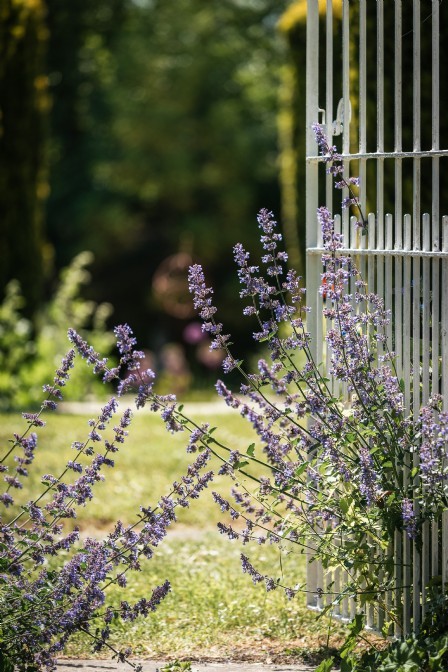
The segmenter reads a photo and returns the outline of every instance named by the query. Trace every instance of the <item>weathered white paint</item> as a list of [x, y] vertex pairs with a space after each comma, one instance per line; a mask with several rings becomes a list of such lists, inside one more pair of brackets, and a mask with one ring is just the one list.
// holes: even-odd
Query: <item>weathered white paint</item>
[[[325, 180], [326, 205], [332, 210], [333, 194], [329, 178], [319, 166], [322, 160], [311, 132], [311, 124], [319, 120], [323, 108], [329, 143], [333, 144], [333, 133], [343, 132], [339, 142], [347, 173], [354, 161], [361, 179], [360, 202], [368, 220], [368, 236], [361, 236], [355, 232], [348, 210], [335, 217], [335, 225], [343, 231], [345, 246], [339, 253], [353, 255], [370, 289], [383, 296], [387, 308], [391, 310], [393, 319], [387, 331], [388, 341], [395, 352], [398, 372], [404, 383], [406, 409], [416, 417], [420, 407], [432, 393], [442, 392], [448, 408], [448, 239], [448, 218], [441, 210], [439, 187], [440, 170], [448, 168], [444, 161], [448, 156], [448, 148], [440, 147], [439, 121], [440, 117], [439, 88], [440, 83], [439, 0], [431, 1], [431, 27], [432, 41], [430, 101], [422, 89], [421, 36], [423, 19], [420, 0], [405, 2], [394, 0], [394, 63], [385, 63], [385, 12], [387, 2], [376, 0], [376, 34], [367, 34], [366, 0], [350, 0], [359, 3], [359, 45], [353, 50], [350, 43], [349, 0], [343, 0], [341, 33], [337, 43], [342, 45], [342, 54], [334, 54], [334, 14], [331, 0], [327, 0], [325, 22], [321, 23], [326, 47], [326, 77], [319, 81], [319, 23], [318, 0], [308, 0], [307, 34], [306, 175], [307, 251], [307, 298], [312, 309], [308, 323], [317, 362], [324, 359], [323, 333], [325, 326], [320, 317], [323, 302], [318, 296], [321, 273], [320, 255], [324, 252], [317, 227], [316, 212], [319, 205], [319, 180]], [[395, 560], [395, 589], [386, 596], [386, 605], [403, 605], [403, 623], [395, 625], [393, 635], [400, 636], [416, 629], [425, 613], [426, 587], [431, 577], [441, 575], [444, 584], [448, 583], [448, 513], [439, 521], [426, 525], [423, 531], [423, 550], [421, 554], [407, 536], [397, 532], [389, 550]], [[403, 115], [403, 12], [412, 10], [413, 19], [412, 42], [412, 150], [403, 149], [402, 119]], [[393, 68], [394, 141], [392, 150], [385, 147], [385, 68]], [[309, 564], [308, 586], [311, 591], [327, 587], [334, 579], [333, 590], [343, 589], [345, 577], [342, 571], [333, 576], [325, 576], [318, 562]], [[404, 212], [402, 202], [402, 169], [404, 161], [413, 161], [413, 202], [409, 212]], [[422, 212], [421, 176], [423, 159], [430, 159], [432, 179], [431, 213]], [[368, 99], [367, 88], [370, 66], [367, 62], [367, 43], [376, 45], [376, 99]], [[384, 204], [385, 169], [388, 161], [392, 167], [395, 190], [394, 213], [386, 213]], [[369, 161], [376, 164], [376, 212], [365, 213], [368, 200], [367, 169]], [[421, 119], [422, 105], [431, 109], [431, 147], [422, 147]], [[357, 101], [350, 90], [350, 58], [358, 57], [359, 88]], [[333, 611], [340, 618], [351, 618], [355, 612], [355, 603], [345, 598]], [[370, 609], [367, 615], [368, 627], [380, 630], [384, 617]], [[319, 609], [328, 604], [330, 596], [319, 598], [311, 593], [308, 598], [309, 607]], [[376, 106], [376, 128], [367, 128], [367, 110]], [[349, 127], [351, 104], [358, 110], [358, 128]], [[342, 67], [342, 90], [335, 91], [335, 67]], [[342, 114], [335, 124], [333, 102], [341, 100]], [[404, 472], [405, 481], [409, 482], [411, 463]], [[334, 393], [344, 392], [335, 383]], [[371, 151], [373, 132], [376, 151]], [[417, 464], [418, 456], [414, 454], [412, 463]]]

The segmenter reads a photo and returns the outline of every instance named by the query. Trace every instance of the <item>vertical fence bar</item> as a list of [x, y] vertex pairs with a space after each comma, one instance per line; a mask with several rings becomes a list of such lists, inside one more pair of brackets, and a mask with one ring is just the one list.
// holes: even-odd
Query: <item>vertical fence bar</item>
[[[334, 377], [332, 377], [332, 389], [334, 397], [339, 397], [343, 391], [343, 387], [344, 383], [343, 383]], [[342, 219], [338, 213], [334, 218], [334, 227], [335, 233], [339, 234], [341, 233]]]
[[[440, 148], [440, 17], [439, 2], [432, 2], [432, 149], [436, 150]], [[432, 157], [432, 222], [439, 221], [440, 215], [440, 193], [439, 180], [440, 176], [439, 165], [439, 157]]]
[[[441, 388], [444, 401], [444, 410], [448, 411], [448, 373], [444, 365], [448, 360], [448, 293], [446, 289], [448, 286], [448, 257], [444, 257], [441, 262], [442, 268], [442, 286], [441, 309], [441, 359], [442, 363], [441, 370]], [[442, 587], [446, 590], [448, 582], [448, 510], [442, 513], [442, 528], [441, 532], [442, 550]], [[448, 254], [448, 216], [443, 216], [442, 221], [442, 250]]]
[[[350, 118], [351, 114], [350, 95], [350, 47], [349, 0], [343, 0], [342, 31], [342, 80], [343, 102], [343, 119], [342, 148], [343, 154], [350, 154]], [[342, 213], [343, 226], [347, 225], [349, 220], [349, 209], [345, 208]], [[348, 176], [350, 169], [350, 165], [349, 161], [344, 161], [344, 174]], [[342, 192], [344, 198], [349, 197], [348, 191], [345, 187]]]
[[[369, 254], [367, 262], [367, 274], [368, 292], [375, 292], [375, 261], [374, 256]], [[369, 213], [367, 217], [368, 223], [368, 231], [367, 235], [368, 241], [368, 250], [375, 250], [375, 232], [376, 219], [374, 213]]]
[[[408, 414], [411, 408], [411, 323], [409, 317], [411, 313], [411, 260], [409, 256], [405, 256], [403, 260], [403, 374], [405, 406]], [[404, 585], [403, 592], [403, 634], [407, 635], [411, 630], [411, 614], [412, 610], [411, 593], [411, 555], [410, 542], [407, 534], [403, 532], [403, 581]], [[404, 215], [404, 251], [411, 251], [412, 228], [412, 221], [410, 215]], [[403, 479], [404, 487], [408, 486], [411, 466], [409, 460], [404, 467]]]
[[[413, 147], [414, 151], [421, 151], [421, 21], [420, 0], [413, 0]], [[413, 364], [414, 368], [413, 379], [413, 396], [414, 420], [418, 415], [420, 404], [420, 390], [419, 386], [420, 366], [420, 260], [417, 256], [413, 259]], [[414, 249], [420, 249], [421, 205], [421, 159], [414, 157], [413, 162], [413, 214], [414, 236]], [[420, 623], [421, 558], [416, 544], [413, 544], [413, 630], [417, 629]], [[419, 502], [414, 499], [414, 509], [417, 516], [419, 512]], [[414, 453], [414, 466], [418, 466], [418, 454]]]
[[[366, 111], [367, 93], [367, 41], [366, 18], [366, 0], [360, 0], [360, 7], [359, 11], [360, 15], [359, 32], [359, 153], [366, 153], [367, 149], [367, 115]], [[360, 188], [360, 202], [363, 213], [366, 214], [367, 210], [367, 161], [361, 158], [359, 166]]]
[[[333, 105], [333, 4], [332, 0], [327, 0], [326, 11], [326, 77], [325, 81], [326, 91], [325, 107], [326, 121], [326, 129], [327, 139], [330, 146], [333, 144], [332, 135]], [[330, 174], [326, 174], [326, 204], [330, 212], [333, 212], [333, 176]]]
[[379, 155], [377, 162], [377, 215], [379, 223], [384, 221], [384, 160], [380, 157], [384, 150], [384, 7], [383, 0], [377, 0], [377, 99], [377, 151]]
[[[413, 151], [421, 151], [421, 49], [420, 8], [420, 0], [413, 0]], [[421, 221], [421, 160], [415, 156], [413, 159], [413, 216], [414, 226]]]
[[[384, 249], [384, 226], [385, 228], [384, 216], [381, 218], [377, 215], [376, 225], [377, 229], [377, 233], [376, 248], [377, 252], [376, 257], [376, 292], [383, 300], [385, 299], [384, 276], [384, 256], [382, 252]], [[384, 344], [379, 340], [377, 347], [378, 365], [381, 357], [384, 353]]]
[[[395, 265], [394, 310], [393, 316], [394, 324], [394, 349], [396, 353], [396, 362], [397, 372], [399, 379], [403, 379], [403, 290], [404, 286], [403, 277], [403, 259], [401, 255], [398, 255], [395, 260]], [[395, 562], [394, 576], [395, 584], [395, 592], [394, 598], [396, 614], [400, 614], [402, 602], [403, 570], [403, 544], [402, 535], [399, 531], [395, 531], [394, 536]], [[400, 216], [400, 219], [395, 218], [395, 250], [400, 251], [403, 247], [403, 222]], [[401, 637], [403, 632], [400, 620], [398, 618], [394, 625], [394, 633], [395, 637]], [[397, 192], [394, 196], [398, 197]]]
[[[325, 19], [325, 123], [328, 143], [331, 147], [333, 143], [333, 89], [333, 4], [332, 0], [327, 0]], [[322, 297], [319, 293], [317, 310], [318, 328], [316, 334], [316, 338], [321, 345], [322, 351], [322, 361], [325, 361], [325, 366], [328, 366], [329, 350], [328, 345], [325, 341], [325, 335], [328, 328], [328, 321], [322, 317], [323, 301]], [[327, 571], [324, 575], [321, 563], [319, 563], [317, 574], [317, 584], [323, 586], [325, 591], [334, 590], [331, 586], [334, 579], [331, 573]], [[327, 172], [325, 179], [325, 201], [329, 211], [333, 213], [333, 176]], [[327, 606], [332, 602], [332, 595], [326, 594], [325, 601]], [[318, 608], [323, 608], [318, 597], [317, 602]], [[322, 235], [319, 230], [319, 237]]]
[[[421, 258], [415, 254], [412, 261], [412, 364], [413, 368], [412, 383], [412, 395], [413, 417], [416, 421], [418, 417], [421, 403], [420, 380], [421, 352]], [[413, 594], [413, 628], [419, 627], [420, 619], [421, 562], [421, 556], [416, 544], [414, 542], [413, 547], [413, 572], [412, 576]], [[418, 251], [421, 249], [420, 222], [413, 221], [413, 250]], [[419, 462], [418, 457], [418, 453], [414, 451], [413, 460], [413, 467], [418, 467]], [[414, 499], [414, 510], [417, 516], [419, 512], [419, 503], [417, 499]]]
[[[401, 0], [395, 0], [395, 31], [394, 35], [395, 39], [394, 50], [394, 150], [398, 152], [402, 151], [402, 30], [402, 4]], [[402, 220], [402, 159], [395, 159], [394, 165], [395, 177], [395, 221], [400, 223], [400, 227]]]
[[[432, 89], [431, 93], [432, 107], [432, 149], [437, 150], [440, 146], [440, 23], [439, 2], [432, 2]], [[435, 257], [432, 261], [432, 344], [431, 353], [432, 375], [432, 384], [431, 389], [433, 394], [439, 393], [439, 326], [440, 314], [439, 310], [440, 304], [439, 290], [440, 286], [439, 265], [439, 260]], [[440, 249], [440, 170], [439, 157], [432, 157], [432, 245], [434, 250]], [[439, 521], [432, 522], [431, 531], [431, 575], [436, 576], [440, 574], [439, 559]], [[446, 525], [442, 527], [442, 544], [447, 544]]]
[[[317, 147], [311, 125], [318, 119], [319, 73], [319, 55], [317, 47], [319, 39], [319, 18], [318, 3], [313, 0], [307, 0], [306, 49], [306, 156], [317, 155]], [[316, 215], [318, 204], [318, 165], [314, 162], [307, 162], [306, 167], [306, 242], [307, 248], [315, 248], [317, 241], [317, 220]], [[315, 299], [319, 290], [318, 280], [319, 274], [317, 266], [318, 260], [308, 254], [307, 261], [306, 276], [307, 296], [311, 310], [307, 316], [307, 329], [312, 337], [310, 347], [313, 355], [318, 362], [317, 351], [318, 344], [315, 337], [318, 318]], [[317, 562], [311, 562], [312, 550], [308, 553], [307, 576], [307, 604], [311, 607], [316, 607], [317, 574]]]
[[[440, 333], [439, 329], [440, 321], [440, 263], [438, 257], [433, 257], [431, 268], [432, 273], [431, 282], [432, 293], [431, 314], [431, 394], [440, 394], [439, 368], [440, 346]], [[439, 525], [437, 520], [432, 523], [431, 536], [431, 575], [436, 576], [440, 575], [439, 545]], [[432, 219], [432, 248], [434, 252], [439, 252], [442, 247], [440, 243], [440, 223], [438, 219]]]
[[[359, 249], [360, 243], [359, 236], [354, 234], [357, 234], [356, 227], [357, 218], [353, 214], [350, 218], [351, 249]], [[356, 295], [357, 289], [356, 285], [357, 277], [351, 277], [349, 281], [349, 292], [352, 296], [351, 303], [353, 308], [353, 312], [356, 313], [358, 309], [358, 305], [356, 301]], [[362, 275], [361, 262], [360, 256], [355, 254], [353, 257], [355, 266]]]
[[[395, 0], [394, 15], [394, 150], [399, 153], [402, 149], [402, 4], [401, 0]], [[402, 257], [398, 256], [395, 261], [394, 322], [396, 362], [397, 372], [400, 378], [404, 377], [403, 336], [403, 323], [406, 319], [406, 313], [403, 317], [403, 289], [405, 285], [403, 279], [403, 264]], [[395, 530], [394, 537], [395, 563], [394, 573], [395, 587], [395, 611], [399, 615], [403, 604], [403, 610], [406, 609], [406, 602], [409, 603], [409, 589], [405, 587], [405, 592], [402, 596], [404, 573], [404, 586], [408, 585], [406, 576], [407, 572], [404, 568], [409, 552], [402, 534]], [[400, 250], [403, 244], [402, 179], [402, 159], [395, 159], [394, 164], [395, 192], [395, 249]], [[403, 618], [397, 620], [394, 625], [394, 637], [401, 637], [403, 633], [403, 623], [405, 633], [410, 628]]]
[[[379, 218], [377, 213], [376, 224], [376, 250], [384, 250], [385, 237], [384, 234], [384, 217]], [[384, 290], [383, 263], [379, 264], [380, 259], [383, 260], [383, 255], [379, 254], [377, 261], [377, 288], [376, 290], [377, 294], [384, 298]]]
[[[393, 327], [392, 323], [393, 307], [393, 260], [391, 255], [387, 255], [384, 262], [385, 272], [385, 308], [389, 313], [390, 316], [389, 323], [386, 328], [386, 339], [387, 345], [386, 352], [393, 351]], [[385, 214], [385, 250], [393, 250], [393, 239], [394, 227], [393, 216], [390, 214]], [[392, 591], [388, 591], [385, 597], [386, 607], [386, 612], [389, 613], [393, 607], [394, 595]], [[395, 562], [395, 537], [389, 544], [387, 551], [388, 558]], [[386, 362], [386, 366], [390, 366], [390, 362]]]
[[[394, 331], [395, 337], [394, 346], [394, 350], [396, 354], [396, 365], [399, 378], [403, 377], [403, 314], [402, 310], [403, 296], [403, 259], [402, 255], [397, 255], [395, 262], [395, 276], [394, 299]], [[402, 219], [395, 219], [395, 241], [394, 246], [395, 250], [400, 251], [403, 249], [403, 223]]]
[[[384, 264], [385, 272], [385, 308], [390, 312], [390, 320], [386, 330], [387, 345], [389, 350], [393, 352], [393, 327], [392, 323], [393, 305], [393, 295], [394, 291], [393, 282], [393, 260], [391, 255], [386, 255]], [[394, 227], [393, 216], [390, 214], [385, 214], [385, 249], [389, 251], [393, 249], [393, 239]]]
[[[439, 357], [440, 337], [439, 333], [440, 313], [440, 263], [438, 257], [433, 257], [431, 269], [432, 271], [431, 286], [432, 292], [431, 315], [431, 393], [436, 394], [440, 393], [439, 367]], [[440, 574], [439, 551], [439, 526], [437, 520], [432, 523], [431, 552], [431, 575], [436, 576]], [[437, 252], [441, 250], [440, 237], [440, 225], [439, 220], [432, 218], [432, 247], [433, 251]]]
[[[359, 269], [362, 280], [365, 281], [367, 280], [366, 275], [366, 260], [365, 255], [360, 255], [359, 260]], [[359, 237], [359, 249], [363, 250], [367, 248], [368, 236], [364, 234]], [[362, 310], [361, 306], [359, 310]]]
[[[422, 347], [421, 354], [422, 403], [425, 404], [428, 400], [430, 393], [430, 347], [431, 343], [430, 334], [431, 299], [431, 261], [428, 256], [424, 256], [422, 260], [422, 276], [421, 323], [422, 327], [421, 340]], [[431, 528], [429, 522], [425, 522], [422, 531], [422, 551], [421, 555], [422, 579], [421, 593], [422, 595], [422, 619], [426, 613], [427, 587], [429, 583], [431, 572]], [[422, 227], [423, 251], [429, 252], [431, 248], [431, 225], [429, 213], [425, 213], [422, 218]]]
[[[377, 237], [377, 249], [384, 249], [384, 161], [381, 156], [384, 151], [384, 5], [383, 0], [377, 0], [376, 7], [376, 29], [377, 33], [376, 37], [377, 51], [377, 152], [380, 157], [376, 160], [377, 182], [376, 207], [378, 236]], [[384, 298], [384, 257], [380, 253], [377, 257], [377, 291], [378, 295]], [[383, 346], [380, 341], [378, 344], [378, 355], [380, 358], [383, 353]]]
[[[430, 389], [430, 326], [431, 304], [431, 295], [430, 276], [431, 260], [427, 255], [422, 258], [422, 297], [421, 302], [422, 324], [422, 343], [421, 354], [422, 376], [422, 402], [426, 403], [429, 397]], [[424, 213], [422, 217], [422, 229], [423, 251], [428, 252], [431, 250], [431, 223], [429, 213]]]

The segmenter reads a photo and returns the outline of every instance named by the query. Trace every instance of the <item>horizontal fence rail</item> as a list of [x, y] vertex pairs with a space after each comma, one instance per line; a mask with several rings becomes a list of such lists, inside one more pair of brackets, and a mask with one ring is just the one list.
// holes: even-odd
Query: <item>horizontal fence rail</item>
[[[435, 158], [448, 157], [448, 150], [431, 150], [431, 152], [425, 151], [413, 151], [405, 152], [401, 151], [381, 152], [357, 152], [348, 154], [340, 153], [341, 158], [344, 160], [374, 159], [374, 160], [397, 159], [427, 158], [430, 157]], [[323, 157], [319, 155], [313, 156], [306, 156], [306, 163], [321, 163], [324, 161]]]
[[[312, 337], [312, 352], [317, 362], [328, 359], [325, 342], [326, 324], [321, 314], [326, 298], [320, 294], [323, 246], [316, 215], [317, 208], [325, 203], [332, 212], [342, 195], [333, 188], [331, 175], [325, 174], [310, 125], [322, 120], [330, 146], [336, 144], [346, 175], [360, 176], [360, 203], [368, 224], [366, 236], [355, 225], [356, 219], [348, 209], [335, 216], [335, 228], [343, 234], [343, 247], [336, 254], [352, 255], [370, 291], [381, 296], [392, 318], [386, 332], [389, 347], [395, 352], [397, 372], [403, 383], [406, 410], [416, 418], [422, 405], [436, 392], [448, 399], [448, 215], [448, 119], [440, 115], [441, 100], [448, 100], [448, 64], [440, 61], [441, 30], [448, 26], [448, 6], [439, 2], [364, 0], [307, 0], [307, 32], [306, 143], [307, 301], [311, 308], [307, 325]], [[395, 585], [384, 598], [387, 605], [395, 607], [401, 618], [390, 633], [398, 637], [417, 630], [427, 610], [427, 590], [431, 580], [438, 576], [445, 587], [448, 582], [448, 514], [424, 526], [421, 549], [403, 533], [397, 531], [388, 553], [394, 559]], [[326, 573], [310, 552], [308, 571], [309, 608], [320, 610], [332, 604], [335, 593], [343, 592], [347, 577], [342, 569]], [[333, 614], [342, 619], [352, 619], [359, 607], [349, 594], [333, 604]], [[380, 632], [386, 616], [367, 608], [367, 626]], [[334, 396], [344, 396], [344, 386], [333, 380]], [[402, 474], [409, 481], [412, 464]], [[348, 196], [348, 190], [343, 190], [342, 199]]]

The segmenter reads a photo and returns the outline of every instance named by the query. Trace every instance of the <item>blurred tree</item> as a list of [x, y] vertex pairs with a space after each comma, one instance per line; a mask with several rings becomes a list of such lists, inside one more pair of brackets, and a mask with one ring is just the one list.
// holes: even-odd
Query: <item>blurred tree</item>
[[42, 0], [2, 0], [0, 7], [0, 299], [7, 284], [13, 278], [19, 280], [26, 302], [23, 310], [29, 317], [34, 314], [41, 298], [43, 271], [42, 205], [48, 190], [46, 176], [44, 150], [45, 123], [49, 105], [44, 63], [45, 47], [48, 33], [45, 23], [45, 7]]
[[[49, 229], [59, 267], [80, 249], [93, 249], [97, 261], [93, 271], [92, 298], [111, 301], [116, 307], [115, 320], [127, 320], [156, 347], [156, 342], [177, 337], [183, 327], [182, 322], [163, 316], [150, 290], [154, 273], [165, 258], [181, 251], [204, 263], [222, 288], [223, 300], [236, 296], [230, 248], [239, 238], [249, 245], [257, 238], [256, 213], [262, 207], [278, 209], [276, 126], [278, 67], [281, 60], [282, 43], [275, 33], [276, 19], [286, 3], [263, 0], [144, 0], [89, 3], [85, 0], [73, 6], [60, 0], [48, 0], [50, 32], [50, 80], [54, 97], [52, 160], [52, 191], [49, 203]], [[234, 309], [226, 308], [231, 322], [238, 324]]]
[[52, 98], [49, 151], [51, 193], [48, 200], [47, 215], [47, 229], [56, 257], [56, 265], [60, 268], [70, 262], [74, 255], [87, 245], [93, 212], [104, 204], [105, 195], [95, 189], [93, 174], [95, 164], [107, 151], [109, 140], [109, 125], [111, 111], [106, 103], [105, 90], [110, 80], [113, 57], [114, 39], [121, 30], [126, 14], [126, 0], [79, 0], [75, 3], [68, 3], [64, 0], [46, 0], [48, 9], [47, 21], [50, 32], [47, 57], [48, 76]]

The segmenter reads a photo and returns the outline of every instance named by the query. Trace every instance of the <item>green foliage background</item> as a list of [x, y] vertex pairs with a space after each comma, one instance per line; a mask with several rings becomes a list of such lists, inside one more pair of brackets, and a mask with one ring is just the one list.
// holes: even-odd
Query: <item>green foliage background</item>
[[40, 299], [42, 290], [44, 251], [42, 226], [43, 202], [47, 192], [44, 155], [45, 145], [45, 131], [48, 118], [49, 104], [47, 81], [45, 75], [45, 53], [48, 37], [48, 31], [45, 21], [45, 6], [43, 0], [3, 0], [0, 4], [0, 291], [4, 290], [9, 280], [18, 279], [28, 300], [23, 309], [28, 316], [33, 314], [33, 307]]
[[[31, 337], [42, 322], [42, 306], [55, 294], [58, 275], [78, 253], [89, 249], [94, 255], [90, 280], [83, 290], [84, 298], [115, 307], [107, 325], [130, 322], [142, 346], [157, 352], [167, 342], [182, 342], [185, 325], [194, 317], [186, 285], [186, 268], [189, 262], [203, 262], [210, 283], [216, 287], [223, 322], [239, 344], [242, 358], [250, 351], [250, 339], [233, 301], [238, 289], [230, 250], [237, 240], [253, 250], [257, 237], [256, 212], [266, 206], [281, 217], [291, 264], [304, 274], [305, 230], [305, 166], [304, 157], [306, 0], [118, 0], [68, 3], [63, 0], [4, 0], [0, 7], [0, 300], [5, 297], [7, 282], [18, 279], [24, 299], [18, 313], [32, 320]], [[403, 92], [403, 148], [412, 149], [412, 88], [408, 79], [412, 74], [412, 15], [403, 13], [403, 58], [405, 77]], [[173, 260], [181, 263], [173, 283], [175, 299], [183, 308], [181, 316], [170, 310], [153, 285], [156, 274], [168, 275], [164, 265]], [[385, 68], [385, 149], [393, 149], [393, 68]], [[376, 42], [372, 38], [368, 43], [368, 101], [376, 100]], [[422, 63], [431, 62], [429, 3], [422, 3]], [[353, 151], [357, 144], [357, 95], [360, 74], [354, 65], [351, 70]], [[385, 6], [385, 62], [393, 61], [392, 3]], [[412, 166], [403, 161], [404, 212], [412, 212]], [[358, 3], [350, 3], [351, 53], [355, 64], [358, 47]], [[386, 163], [386, 211], [394, 212], [394, 166]], [[431, 171], [422, 163], [422, 211], [430, 211]], [[376, 177], [373, 162], [368, 164], [368, 209], [375, 210]], [[448, 63], [441, 59], [440, 105], [443, 110], [448, 98]], [[431, 143], [431, 108], [422, 108], [422, 147]], [[369, 151], [375, 151], [376, 104], [368, 105]], [[334, 77], [334, 110], [341, 95], [340, 66], [336, 63]], [[446, 41], [448, 6], [441, 2], [441, 45]], [[368, 32], [375, 29], [376, 3], [366, 4]], [[448, 172], [441, 170], [442, 215], [448, 190]], [[441, 114], [441, 147], [448, 146], [448, 119]], [[340, 27], [341, 1], [333, 0], [335, 31]], [[422, 91], [431, 86], [431, 68], [423, 68]], [[320, 73], [321, 106], [324, 102], [325, 67]], [[320, 62], [325, 65], [325, 39], [320, 40]], [[320, 2], [322, 37], [326, 2]], [[336, 61], [340, 46], [340, 35], [334, 45]]]
[[[246, 348], [241, 321], [231, 303], [237, 287], [230, 248], [238, 239], [250, 247], [257, 239], [256, 212], [263, 206], [279, 212], [277, 121], [280, 66], [285, 57], [285, 44], [275, 27], [287, 1], [264, 0], [180, 0], [120, 0], [68, 3], [62, 0], [5, 0], [0, 9], [1, 52], [0, 57], [0, 301], [5, 298], [8, 282], [18, 280], [23, 298], [18, 313], [33, 321], [30, 336], [36, 335], [48, 302], [56, 292], [59, 273], [84, 249], [94, 254], [90, 283], [83, 290], [84, 299], [115, 306], [109, 325], [130, 322], [142, 345], [157, 351], [165, 342], [182, 341], [183, 327], [194, 317], [186, 284], [186, 266], [193, 261], [203, 262], [221, 292], [220, 301], [227, 324]], [[163, 261], [183, 254], [182, 280], [174, 300], [189, 308], [180, 316], [167, 310], [163, 299], [153, 291], [154, 276]]]

